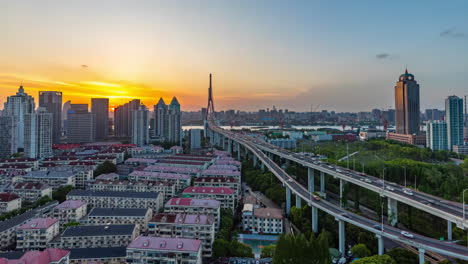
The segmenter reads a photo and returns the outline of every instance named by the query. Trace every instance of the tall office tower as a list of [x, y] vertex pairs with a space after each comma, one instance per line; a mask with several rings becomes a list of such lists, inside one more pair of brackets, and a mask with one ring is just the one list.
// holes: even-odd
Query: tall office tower
[[71, 101], [69, 100], [63, 104], [62, 111], [62, 134], [65, 135], [66, 135], [67, 127], [67, 114], [71, 107]]
[[96, 121], [96, 140], [103, 140], [107, 138], [108, 137], [109, 129], [109, 99], [107, 98], [92, 98], [91, 101], [91, 113], [95, 115]]
[[447, 123], [444, 121], [432, 121], [428, 123], [427, 122], [426, 137], [427, 147], [433, 150], [448, 150]]
[[140, 99], [135, 99], [125, 104], [117, 107], [114, 112], [114, 126], [115, 136], [122, 137], [131, 137], [133, 128], [133, 113], [132, 115], [133, 110], [138, 110], [140, 103]]
[[14, 116], [17, 123], [16, 130], [16, 134], [17, 144], [18, 148], [24, 148], [24, 115], [29, 113], [33, 113], [35, 108], [35, 103], [33, 97], [25, 93], [23, 86], [20, 86], [18, 92], [14, 95], [8, 97], [4, 105], [4, 114]]
[[448, 144], [449, 150], [453, 150], [454, 145], [464, 145], [464, 134], [463, 127], [464, 123], [463, 108], [463, 99], [456, 96], [449, 96], [445, 101], [446, 116], [445, 121], [447, 122], [447, 126]]
[[133, 125], [132, 144], [136, 144], [138, 146], [143, 146], [148, 144], [149, 142], [149, 111], [144, 105], [140, 105], [138, 109], [137, 110], [133, 110], [132, 114], [133, 116], [132, 121], [133, 119]]
[[465, 108], [464, 115], [464, 133], [465, 143], [467, 143], [468, 145], [468, 119], [467, 102], [467, 97], [465, 94], [464, 101], [464, 110]]
[[190, 148], [193, 149], [200, 149], [201, 147], [201, 129], [190, 129]]
[[154, 132], [155, 136], [158, 140], [165, 141], [168, 134], [168, 116], [167, 114], [168, 110], [168, 106], [167, 106], [162, 98], [160, 98], [158, 102], [154, 107]]
[[30, 158], [42, 158], [49, 157], [53, 155], [52, 151], [53, 131], [53, 113], [48, 112], [44, 107], [39, 107], [35, 113], [26, 114], [24, 118], [25, 118], [24, 140], [25, 150], [25, 155]]
[[180, 105], [175, 96], [168, 107], [168, 132], [167, 141], [177, 143], [181, 142], [182, 131], [181, 126], [181, 116]]
[[39, 107], [45, 108], [47, 112], [52, 113], [53, 118], [52, 123], [52, 142], [55, 144], [61, 143], [60, 142], [62, 127], [62, 92], [54, 91], [39, 91]]
[[88, 104], [71, 104], [70, 109], [67, 114], [67, 143], [89, 143], [95, 141], [96, 123], [94, 114], [88, 112]]
[[396, 84], [395, 89], [395, 112], [396, 134], [419, 134], [420, 131], [419, 127], [420, 121], [420, 101], [419, 84], [414, 80], [414, 76], [406, 70], [404, 74], [400, 75], [399, 80]]
[[17, 123], [14, 116], [8, 115], [0, 115], [0, 158], [6, 158], [15, 153], [18, 149], [17, 144], [17, 133], [16, 135], [17, 127], [16, 129]]

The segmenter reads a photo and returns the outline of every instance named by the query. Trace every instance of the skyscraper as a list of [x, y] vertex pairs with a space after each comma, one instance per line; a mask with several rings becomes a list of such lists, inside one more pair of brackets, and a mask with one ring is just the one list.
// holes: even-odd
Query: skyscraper
[[201, 129], [190, 129], [190, 148], [193, 149], [197, 149], [201, 148]]
[[91, 113], [95, 115], [96, 123], [96, 140], [103, 140], [107, 138], [108, 137], [109, 125], [109, 110], [108, 112], [109, 106], [109, 99], [107, 98], [92, 98], [91, 101]]
[[52, 156], [52, 148], [53, 122], [53, 113], [48, 112], [45, 108], [39, 107], [35, 113], [24, 114], [25, 124], [24, 135], [25, 155], [30, 158], [43, 158]]
[[420, 130], [419, 128], [420, 118], [420, 100], [419, 85], [414, 78], [414, 75], [409, 73], [408, 73], [407, 69], [404, 74], [400, 75], [399, 80], [396, 84], [395, 89], [395, 114], [396, 134], [419, 134]]
[[88, 112], [88, 104], [71, 104], [70, 109], [67, 114], [67, 143], [89, 143], [95, 141], [95, 136], [96, 128], [95, 130], [96, 123], [94, 114]]
[[33, 97], [25, 93], [23, 86], [20, 86], [16, 95], [10, 96], [7, 99], [4, 105], [4, 114], [14, 116], [17, 123], [15, 128], [16, 132], [17, 146], [19, 148], [24, 148], [24, 115], [29, 113], [33, 113], [35, 108], [35, 103]]
[[18, 149], [17, 144], [17, 128], [16, 130], [17, 123], [14, 116], [8, 115], [0, 115], [0, 158], [5, 158], [15, 153]]
[[114, 112], [114, 126], [115, 136], [120, 137], [131, 137], [133, 128], [133, 116], [132, 111], [138, 109], [140, 105], [140, 99], [135, 99], [125, 104], [117, 107]]
[[178, 143], [181, 141], [181, 116], [180, 105], [176, 97], [173, 97], [169, 106], [168, 107], [168, 132], [167, 141], [171, 142]]
[[158, 102], [154, 107], [154, 132], [155, 138], [161, 141], [166, 141], [165, 137], [167, 136], [168, 132], [168, 118], [167, 111], [168, 113], [168, 108], [163, 99], [161, 97]]
[[140, 105], [138, 109], [132, 111], [133, 119], [132, 117], [133, 123], [132, 144], [136, 144], [138, 146], [143, 146], [148, 144], [149, 142], [149, 111], [144, 105]]
[[428, 123], [427, 124], [426, 134], [427, 140], [427, 147], [433, 150], [448, 150], [447, 122], [443, 121], [432, 121]]
[[446, 118], [447, 126], [448, 146], [450, 150], [453, 150], [453, 145], [460, 145], [464, 144], [464, 133], [463, 128], [464, 122], [463, 99], [456, 96], [449, 96], [445, 101]]
[[63, 104], [62, 111], [62, 132], [65, 136], [66, 135], [67, 127], [67, 114], [69, 109], [70, 111], [71, 105], [71, 101], [69, 100]]
[[61, 129], [62, 123], [62, 92], [54, 91], [39, 91], [39, 107], [44, 107], [47, 112], [52, 113], [53, 120], [52, 121], [52, 143], [56, 144], [60, 143], [61, 133], [62, 127]]

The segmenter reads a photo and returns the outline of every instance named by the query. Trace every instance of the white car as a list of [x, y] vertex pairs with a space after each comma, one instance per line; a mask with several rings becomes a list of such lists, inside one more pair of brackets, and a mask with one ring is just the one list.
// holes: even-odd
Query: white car
[[369, 183], [373, 183], [372, 182], [371, 180], [366, 178], [365, 181], [365, 182]]
[[288, 178], [288, 182], [293, 182], [293, 179], [292, 178]]
[[342, 170], [338, 169], [336, 169], [337, 172], [342, 173]]
[[408, 189], [404, 189], [403, 192], [408, 195], [412, 196], [413, 194], [413, 192], [412, 191]]
[[414, 235], [406, 231], [401, 231], [401, 235], [402, 235], [408, 238], [414, 238]]
[[386, 189], [390, 191], [394, 191], [394, 188], [387, 185], [385, 188]]

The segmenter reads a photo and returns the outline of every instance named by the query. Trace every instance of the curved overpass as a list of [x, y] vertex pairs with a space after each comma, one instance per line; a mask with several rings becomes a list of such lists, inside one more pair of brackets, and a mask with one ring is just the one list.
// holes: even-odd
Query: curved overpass
[[[286, 188], [288, 194], [291, 192], [305, 201], [312, 207], [313, 213], [312, 221], [314, 231], [317, 231], [317, 208], [335, 217], [339, 225], [339, 249], [343, 254], [345, 250], [345, 244], [344, 237], [345, 227], [344, 223], [346, 222], [359, 227], [375, 234], [379, 242], [379, 254], [383, 254], [383, 237], [415, 247], [419, 249], [419, 257], [420, 263], [424, 263], [424, 252], [429, 251], [464, 260], [468, 260], [468, 248], [451, 243], [438, 240], [415, 234], [412, 239], [400, 234], [403, 230], [387, 225], [382, 225], [379, 222], [351, 213], [340, 207], [324, 200], [316, 200], [312, 198], [312, 194], [306, 188], [296, 181], [274, 162], [263, 151], [270, 152], [281, 156], [288, 155], [277, 150], [263, 146], [250, 137], [220, 128], [211, 121], [207, 123], [211, 134], [210, 141], [215, 133], [235, 142], [252, 152], [283, 184]], [[355, 179], [351, 176], [345, 180], [362, 184], [360, 179]], [[335, 171], [329, 168], [324, 172], [339, 177]], [[295, 158], [291, 155], [288, 159], [304, 164], [303, 160]], [[363, 187], [371, 188], [375, 188], [374, 184], [368, 184]], [[322, 169], [324, 168], [316, 166], [312, 161], [313, 166]], [[384, 191], [385, 196], [389, 193]], [[382, 226], [383, 229], [377, 227]]]

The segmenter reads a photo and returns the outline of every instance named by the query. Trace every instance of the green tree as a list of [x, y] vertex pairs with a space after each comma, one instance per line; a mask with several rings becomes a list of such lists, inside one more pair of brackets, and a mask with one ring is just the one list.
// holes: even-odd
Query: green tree
[[73, 186], [67, 185], [68, 186], [64, 186], [60, 187], [54, 191], [53, 191], [52, 195], [52, 199], [55, 200], [59, 201], [60, 203], [66, 200], [66, 196], [73, 188]]
[[351, 249], [351, 251], [354, 257], [362, 258], [370, 256], [371, 254], [370, 250], [367, 248], [365, 244], [355, 244]]
[[385, 254], [393, 258], [398, 264], [410, 264], [417, 263], [418, 261], [418, 256], [414, 253], [406, 249], [400, 248], [394, 248], [390, 250]]
[[97, 175], [103, 174], [112, 173], [116, 171], [117, 169], [116, 165], [110, 161], [105, 160], [103, 163], [98, 166], [94, 172], [94, 176], [99, 176]]
[[272, 244], [273, 245], [269, 245], [262, 248], [261, 253], [261, 258], [272, 258], [276, 249], [276, 245]]
[[367, 257], [354, 261], [353, 264], [397, 264], [397, 263], [394, 259], [387, 255], [376, 255], [368, 257]]
[[229, 242], [223, 239], [216, 239], [213, 243], [213, 248], [212, 246], [213, 253], [213, 257], [218, 258], [223, 257], [227, 257], [229, 252]]
[[254, 256], [253, 252], [251, 247], [243, 243], [242, 243], [235, 239], [234, 239], [229, 242], [229, 256], [232, 257], [238, 257], [253, 258]]
[[282, 234], [278, 239], [273, 257], [273, 264], [280, 264], [292, 263], [303, 264], [328, 264], [330, 261], [328, 250], [328, 240], [326, 235], [320, 236], [317, 239], [313, 234], [308, 241], [302, 234], [300, 234], [295, 236]]
[[66, 228], [69, 227], [78, 226], [81, 224], [78, 222], [70, 222], [66, 224], [63, 226]]

